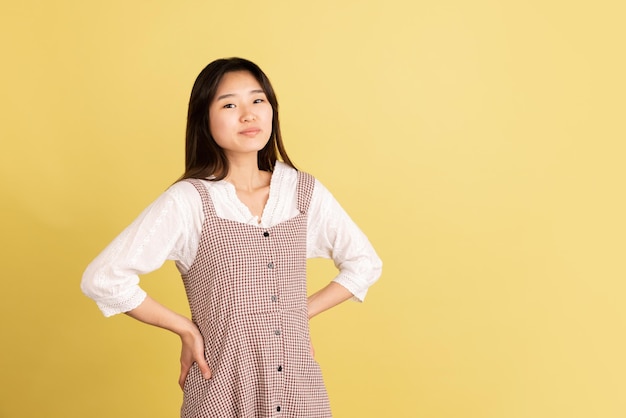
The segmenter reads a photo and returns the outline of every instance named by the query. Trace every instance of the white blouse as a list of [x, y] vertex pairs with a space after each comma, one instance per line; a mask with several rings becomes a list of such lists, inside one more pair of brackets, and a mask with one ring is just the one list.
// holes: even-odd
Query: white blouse
[[[106, 317], [134, 309], [142, 303], [147, 294], [139, 287], [139, 275], [148, 273], [161, 267], [166, 260], [174, 260], [179, 271], [184, 274], [191, 266], [196, 256], [204, 219], [201, 198], [194, 186], [188, 182], [178, 182], [168, 189], [149, 206], [89, 264], [82, 278], [81, 288], [84, 293], [95, 301]], [[363, 301], [369, 287], [379, 278], [382, 268], [382, 263], [367, 238], [350, 218], [326, 188], [316, 179], [308, 213], [307, 258], [332, 258], [339, 272], [334, 281], [348, 289], [357, 301]], [[266, 228], [272, 227], [297, 215], [297, 171], [284, 163], [278, 162], [271, 177], [269, 197], [260, 220], [238, 199], [234, 186], [226, 181], [203, 181], [208, 190], [218, 216], [230, 220]]]

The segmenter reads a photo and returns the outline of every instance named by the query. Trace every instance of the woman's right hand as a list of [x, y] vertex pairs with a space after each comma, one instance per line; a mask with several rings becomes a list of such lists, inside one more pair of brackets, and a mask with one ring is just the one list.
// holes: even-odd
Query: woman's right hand
[[198, 365], [200, 371], [205, 379], [210, 379], [212, 375], [205, 357], [203, 337], [198, 329], [194, 324], [190, 330], [180, 335], [182, 344], [180, 363], [181, 363], [181, 370], [179, 380], [179, 385], [184, 391], [184, 386], [188, 373], [194, 362]]
[[190, 319], [175, 312], [158, 303], [148, 295], [143, 302], [133, 310], [125, 312], [130, 316], [145, 323], [163, 328], [171, 331], [180, 336], [182, 342], [181, 359], [181, 371], [179, 381], [179, 385], [184, 389], [184, 383], [191, 367], [196, 362], [203, 376], [207, 379], [211, 379], [211, 372], [205, 358], [204, 349], [204, 340], [198, 328]]

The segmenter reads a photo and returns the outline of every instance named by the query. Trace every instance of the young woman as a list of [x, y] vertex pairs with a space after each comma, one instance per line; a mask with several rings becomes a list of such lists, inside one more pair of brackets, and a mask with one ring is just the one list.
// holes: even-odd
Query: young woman
[[[273, 416], [320, 418], [332, 416], [319, 366], [312, 357], [308, 322], [310, 318], [350, 298], [361, 301], [381, 272], [381, 262], [367, 239], [327, 190], [311, 176], [294, 168], [283, 146], [279, 124], [277, 99], [269, 80], [257, 65], [240, 57], [213, 61], [199, 75], [192, 90], [189, 106], [186, 136], [186, 167], [184, 175], [154, 202], [89, 265], [83, 276], [82, 291], [95, 300], [105, 316], [123, 313], [146, 323], [167, 329], [179, 335], [182, 342], [180, 385], [184, 392], [181, 417], [268, 417]], [[139, 275], [158, 269], [166, 260], [174, 260], [182, 275], [192, 315], [191, 320], [171, 310], [149, 297], [139, 286]], [[326, 287], [306, 297], [306, 258], [331, 257], [340, 272]]]

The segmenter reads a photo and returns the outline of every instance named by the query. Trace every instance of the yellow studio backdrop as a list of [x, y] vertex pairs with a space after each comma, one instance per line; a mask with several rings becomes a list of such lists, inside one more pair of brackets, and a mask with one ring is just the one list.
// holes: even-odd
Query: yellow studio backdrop
[[[0, 17], [1, 68], [0, 153], [2, 283], [0, 313], [2, 323], [0, 417], [177, 417], [182, 395], [177, 387], [179, 342], [173, 334], [143, 325], [123, 315], [104, 320], [93, 302], [82, 295], [78, 285], [85, 266], [182, 172], [186, 104], [195, 76], [211, 59], [241, 55], [256, 62], [269, 74], [278, 93], [286, 146], [298, 166], [320, 178], [367, 234], [385, 263], [383, 275], [363, 305], [349, 302], [312, 320], [313, 339], [336, 417], [526, 418], [626, 417], [626, 379], [625, 158], [624, 8], [620, 1], [506, 1], [502, 0], [253, 2], [4, 0]], [[180, 279], [172, 264], [142, 279], [151, 296], [182, 313], [187, 309]], [[310, 289], [317, 289], [335, 275], [331, 262], [310, 262]]]

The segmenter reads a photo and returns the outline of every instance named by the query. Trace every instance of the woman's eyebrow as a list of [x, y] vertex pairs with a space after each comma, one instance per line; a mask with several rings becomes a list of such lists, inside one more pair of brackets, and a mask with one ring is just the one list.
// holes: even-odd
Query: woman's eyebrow
[[[233, 93], [228, 93], [226, 94], [225, 94], [218, 96], [216, 100], [220, 100], [236, 96], [238, 95]], [[261, 89], [250, 90], [250, 94], [257, 94], [262, 93], [260, 94], [265, 94], [265, 92]]]

